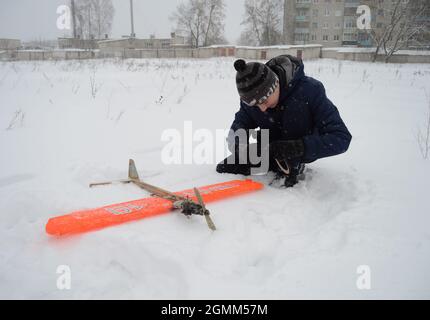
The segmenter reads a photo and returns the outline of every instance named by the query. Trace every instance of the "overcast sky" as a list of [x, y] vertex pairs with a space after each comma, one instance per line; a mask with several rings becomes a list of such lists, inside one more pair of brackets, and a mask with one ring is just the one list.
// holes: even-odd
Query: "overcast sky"
[[[59, 36], [64, 36], [64, 31], [58, 30], [56, 26], [57, 14], [57, 7], [63, 4], [68, 4], [69, 0], [0, 0], [0, 38], [17, 38], [25, 41], [37, 39], [54, 39]], [[150, 34], [154, 34], [158, 37], [170, 37], [170, 32], [176, 27], [169, 21], [169, 17], [179, 4], [188, 0], [134, 0], [135, 31], [137, 36], [143, 38], [149, 37]], [[237, 40], [241, 32], [242, 27], [239, 23], [242, 21], [244, 0], [225, 0], [226, 6], [226, 10], [225, 33], [228, 40], [233, 43]], [[113, 37], [118, 37], [130, 34], [130, 25], [129, 0], [112, 0], [116, 11], [115, 13], [112, 34]]]

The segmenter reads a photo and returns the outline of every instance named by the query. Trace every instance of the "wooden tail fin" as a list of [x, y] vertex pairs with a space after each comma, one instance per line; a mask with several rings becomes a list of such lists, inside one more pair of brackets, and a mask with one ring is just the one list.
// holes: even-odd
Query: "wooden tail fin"
[[133, 159], [130, 159], [129, 162], [129, 169], [128, 176], [130, 180], [139, 180], [139, 176], [136, 168], [135, 163]]

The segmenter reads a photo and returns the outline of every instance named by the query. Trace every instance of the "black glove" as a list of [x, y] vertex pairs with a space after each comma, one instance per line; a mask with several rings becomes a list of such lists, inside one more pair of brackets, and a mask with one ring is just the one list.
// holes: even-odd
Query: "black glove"
[[304, 155], [304, 145], [303, 140], [299, 139], [300, 140], [280, 140], [273, 142], [269, 145], [270, 158], [280, 160], [278, 161], [286, 160], [290, 160], [300, 158]]

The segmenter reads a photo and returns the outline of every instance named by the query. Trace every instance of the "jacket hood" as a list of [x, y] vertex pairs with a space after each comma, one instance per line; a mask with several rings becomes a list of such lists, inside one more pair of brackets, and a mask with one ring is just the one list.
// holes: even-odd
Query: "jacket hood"
[[288, 96], [292, 92], [294, 88], [301, 79], [305, 77], [304, 69], [304, 65], [302, 60], [296, 57], [289, 55], [280, 55], [268, 61], [266, 64], [268, 66], [276, 73], [279, 78], [281, 86], [281, 98]]

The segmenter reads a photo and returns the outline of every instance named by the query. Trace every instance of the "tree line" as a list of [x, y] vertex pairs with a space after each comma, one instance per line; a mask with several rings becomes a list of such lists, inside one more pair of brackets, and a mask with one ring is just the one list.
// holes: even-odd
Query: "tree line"
[[[378, 55], [382, 54], [387, 62], [399, 50], [416, 46], [421, 48], [430, 46], [430, 0], [391, 0], [391, 6], [386, 5], [383, 1], [369, 1], [363, 1], [372, 11], [372, 28], [365, 30], [357, 30], [357, 34], [361, 33], [370, 38], [375, 49], [373, 61], [376, 61]], [[223, 0], [190, 0], [178, 6], [171, 18], [190, 40], [190, 45], [194, 47], [227, 43], [223, 35], [224, 29], [225, 5]], [[285, 43], [283, 36], [284, 0], [245, 0], [245, 12], [241, 20], [243, 30], [238, 41], [238, 45], [261, 46], [277, 45]]]
[[[372, 40], [375, 50], [374, 61], [379, 53], [385, 55], [387, 62], [398, 50], [408, 47], [430, 43], [430, 0], [391, 0], [392, 4], [387, 10], [382, 1], [364, 1], [370, 8], [373, 14], [384, 17], [376, 19], [377, 23], [372, 22], [372, 28], [364, 31]], [[184, 36], [192, 48], [228, 43], [224, 34], [226, 11], [225, 0], [184, 0], [171, 14], [169, 18], [175, 24], [176, 32]], [[245, 0], [243, 17], [239, 17], [243, 30], [237, 42], [239, 45], [258, 46], [267, 46], [283, 44], [283, 36], [284, 0]], [[111, 32], [115, 11], [111, 0], [70, 0], [73, 20], [73, 35], [82, 39], [103, 38]]]
[[72, 16], [73, 34], [73, 38], [90, 39], [101, 39], [110, 34], [112, 27], [115, 10], [111, 0], [70, 0], [71, 16]]
[[[192, 47], [196, 47], [227, 43], [224, 34], [224, 23], [226, 6], [224, 0], [188, 0], [187, 2], [181, 3], [170, 17], [171, 20], [176, 23], [177, 29], [188, 38]], [[282, 40], [283, 0], [245, 0], [245, 13], [243, 17], [237, 19], [242, 19], [241, 25], [245, 27], [238, 41], [240, 45], [251, 45], [258, 46], [279, 44]]]

